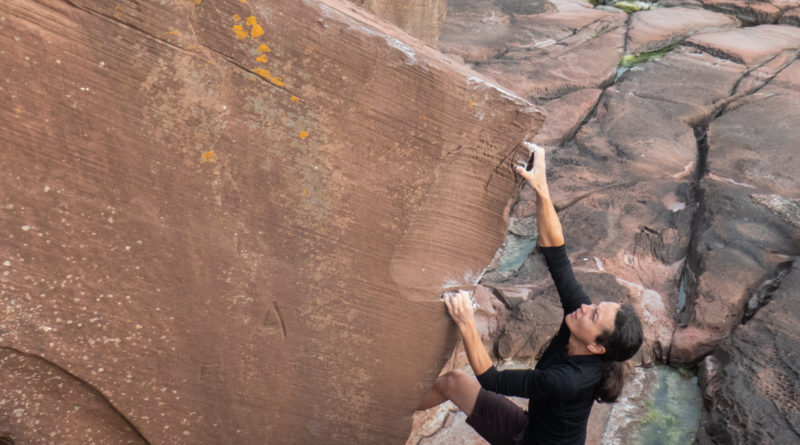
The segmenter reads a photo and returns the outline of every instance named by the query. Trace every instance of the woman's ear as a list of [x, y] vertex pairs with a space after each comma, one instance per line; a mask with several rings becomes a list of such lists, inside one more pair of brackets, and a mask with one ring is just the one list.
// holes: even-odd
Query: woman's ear
[[589, 344], [588, 346], [587, 344], [587, 349], [592, 353], [598, 355], [602, 355], [606, 353], [606, 350], [604, 346], [596, 344]]

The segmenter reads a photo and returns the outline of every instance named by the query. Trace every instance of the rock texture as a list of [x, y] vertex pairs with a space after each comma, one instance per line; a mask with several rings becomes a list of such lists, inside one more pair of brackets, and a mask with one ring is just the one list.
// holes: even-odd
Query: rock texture
[[658, 50], [680, 41], [693, 34], [736, 27], [739, 23], [734, 19], [724, 14], [698, 8], [677, 7], [642, 11], [632, 14], [627, 36], [626, 52], [636, 54]]
[[[520, 142], [534, 134], [544, 119], [536, 107], [482, 80], [477, 74], [349, 4], [334, 1], [121, 2], [47, 0], [37, 3], [13, 1], [0, 4], [0, 62], [4, 72], [0, 81], [1, 217], [5, 230], [0, 245], [1, 344], [23, 355], [8, 354], [2, 376], [20, 384], [20, 392], [5, 391], [9, 416], [0, 416], [0, 427], [35, 442], [44, 432], [57, 431], [60, 443], [144, 442], [153, 444], [262, 443], [398, 443], [408, 435], [409, 416], [452, 349], [455, 334], [438, 300], [443, 285], [473, 284], [502, 242], [508, 204], [517, 184], [510, 165], [529, 155]], [[55, 390], [39, 369], [63, 369], [65, 387]], [[63, 399], [64, 407], [30, 405], [38, 399]], [[71, 416], [70, 399], [87, 410]]]
[[800, 372], [800, 357], [797, 353], [797, 346], [800, 341], [800, 307], [797, 303], [797, 296], [800, 291], [800, 268], [794, 267], [783, 269], [766, 305], [751, 319], [737, 329], [704, 363], [701, 383], [704, 390], [704, 402], [708, 410], [703, 419], [704, 427], [698, 432], [697, 443], [702, 445], [722, 443], [735, 444], [766, 443], [784, 444], [800, 442], [800, 383], [797, 377]]
[[395, 24], [411, 35], [432, 45], [436, 45], [446, 11], [446, 0], [405, 0], [389, 2], [378, 0], [350, 0], [351, 2], [372, 12], [377, 16]]

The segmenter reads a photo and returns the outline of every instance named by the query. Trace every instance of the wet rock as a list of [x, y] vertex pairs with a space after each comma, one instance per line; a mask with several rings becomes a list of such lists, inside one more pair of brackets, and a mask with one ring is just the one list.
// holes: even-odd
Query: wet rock
[[785, 444], [800, 442], [800, 412], [796, 403], [800, 398], [800, 386], [797, 376], [800, 371], [800, 307], [795, 299], [800, 290], [800, 271], [796, 265], [787, 274], [769, 302], [748, 322], [738, 327], [720, 346], [706, 362], [704, 377], [701, 381], [704, 392], [704, 408], [696, 441], [701, 445], [719, 443], [742, 444], [758, 443]]
[[438, 40], [447, 7], [446, 0], [412, 0], [401, 2], [386, 2], [378, 0], [348, 0], [353, 3], [370, 11], [379, 17], [395, 24], [411, 35], [435, 46]]
[[737, 27], [739, 22], [727, 15], [699, 8], [676, 7], [672, 8], [663, 8], [638, 12], [632, 15], [628, 30], [626, 52], [633, 54], [638, 54], [657, 50], [678, 42], [698, 32], [708, 32]]
[[537, 144], [557, 146], [572, 136], [577, 129], [597, 103], [602, 93], [600, 89], [591, 88], [575, 91], [546, 103], [543, 107], [547, 116], [542, 129], [532, 141]]
[[753, 27], [695, 35], [687, 40], [688, 44], [698, 47], [716, 56], [729, 59], [750, 66], [754, 66], [764, 62], [784, 50], [800, 47], [800, 28], [784, 25], [760, 25]]
[[[4, 309], [1, 345], [46, 358], [97, 390], [151, 444], [262, 443], [392, 443], [407, 438], [409, 416], [450, 353], [457, 335], [438, 298], [445, 284], [474, 284], [502, 241], [507, 222], [504, 214], [519, 183], [511, 171], [515, 147], [539, 128], [544, 117], [527, 102], [501, 90], [398, 29], [349, 4], [338, 2], [127, 2], [122, 5], [79, 1], [0, 2], [3, 78], [0, 120], [13, 130], [0, 132], [0, 146], [9, 147], [0, 159], [2, 223], [8, 230], [0, 242], [0, 300]], [[38, 427], [24, 424], [32, 435], [50, 428], [42, 419]]]

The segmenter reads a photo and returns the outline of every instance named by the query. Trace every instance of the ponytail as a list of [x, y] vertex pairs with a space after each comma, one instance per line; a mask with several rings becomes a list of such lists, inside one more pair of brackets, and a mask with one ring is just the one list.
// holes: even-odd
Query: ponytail
[[640, 347], [643, 341], [643, 336], [641, 323], [632, 306], [627, 304], [621, 305], [615, 319], [615, 325], [614, 330], [604, 332], [597, 337], [596, 343], [603, 346], [606, 351], [602, 358], [602, 378], [595, 388], [595, 397], [598, 401], [608, 403], [615, 402], [622, 391], [624, 380], [623, 362], [633, 357]]
[[603, 360], [602, 365], [602, 376], [601, 381], [595, 386], [595, 399], [600, 402], [609, 403], [616, 402], [622, 390], [624, 382], [624, 374], [622, 362], [610, 360]]

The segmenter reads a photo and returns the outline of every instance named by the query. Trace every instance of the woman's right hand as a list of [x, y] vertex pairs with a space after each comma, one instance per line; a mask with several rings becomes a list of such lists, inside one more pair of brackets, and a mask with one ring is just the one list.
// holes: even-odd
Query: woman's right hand
[[533, 154], [534, 158], [533, 167], [530, 172], [521, 166], [517, 166], [515, 171], [528, 181], [532, 188], [538, 192], [544, 192], [547, 188], [546, 175], [545, 152], [543, 148], [535, 144], [531, 144], [533, 147]]

